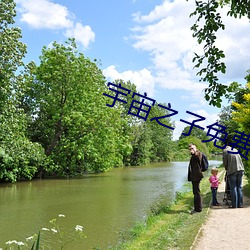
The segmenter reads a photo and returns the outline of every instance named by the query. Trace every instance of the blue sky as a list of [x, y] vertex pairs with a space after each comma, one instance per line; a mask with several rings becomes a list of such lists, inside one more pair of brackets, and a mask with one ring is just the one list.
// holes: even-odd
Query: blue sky
[[[192, 62], [193, 53], [202, 51], [201, 47], [197, 45], [196, 41], [192, 36], [190, 28], [195, 19], [189, 19], [189, 15], [194, 9], [194, 1], [178, 0], [171, 1], [163, 0], [93, 0], [89, 1], [71, 0], [16, 0], [17, 10], [16, 25], [22, 27], [23, 41], [28, 45], [28, 53], [25, 59], [26, 63], [32, 60], [38, 63], [43, 45], [49, 46], [53, 41], [63, 42], [69, 37], [75, 37], [80, 51], [84, 53], [86, 57], [100, 61], [100, 66], [108, 81], [113, 81], [117, 78], [133, 82], [141, 93], [147, 92], [148, 97], [155, 99], [159, 103], [170, 103], [172, 109], [179, 111], [178, 115], [171, 117], [175, 122], [174, 139], [178, 138], [182, 130], [187, 124], [180, 122], [180, 119], [191, 121], [195, 118], [185, 112], [189, 111], [198, 114], [207, 119], [197, 124], [204, 127], [215, 122], [218, 117], [219, 109], [208, 105], [204, 98], [203, 90], [207, 84], [199, 83]], [[226, 16], [227, 9], [222, 9], [221, 13], [226, 26], [226, 30], [218, 34], [218, 46], [224, 50], [226, 55], [227, 73], [219, 78], [225, 84], [235, 81], [245, 84], [246, 70], [250, 69], [250, 24], [248, 18], [236, 19]]]

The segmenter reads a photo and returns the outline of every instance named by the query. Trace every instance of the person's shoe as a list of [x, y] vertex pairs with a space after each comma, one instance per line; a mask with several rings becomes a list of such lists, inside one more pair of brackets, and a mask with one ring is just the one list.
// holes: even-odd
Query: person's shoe
[[243, 208], [243, 205], [239, 205], [241, 206], [238, 206], [238, 208]]
[[221, 204], [217, 203], [216, 204], [212, 204], [212, 206], [219, 206]]
[[236, 207], [231, 205], [229, 206], [227, 207], [229, 208], [236, 208]]
[[192, 210], [190, 213], [191, 214], [200, 213], [201, 211]]

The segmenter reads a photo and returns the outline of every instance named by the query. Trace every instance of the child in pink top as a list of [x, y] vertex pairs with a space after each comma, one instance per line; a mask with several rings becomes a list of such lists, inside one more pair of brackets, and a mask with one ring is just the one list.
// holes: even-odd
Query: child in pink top
[[211, 183], [212, 199], [212, 205], [215, 206], [219, 206], [219, 204], [217, 200], [217, 193], [218, 185], [220, 184], [219, 180], [217, 176], [218, 172], [218, 169], [216, 168], [212, 168], [211, 171], [211, 175], [209, 179], [210, 183]]

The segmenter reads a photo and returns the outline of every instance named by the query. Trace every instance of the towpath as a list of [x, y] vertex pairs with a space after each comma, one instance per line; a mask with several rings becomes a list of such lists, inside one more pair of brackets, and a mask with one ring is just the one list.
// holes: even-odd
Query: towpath
[[208, 216], [207, 221], [203, 224], [191, 249], [194, 250], [221, 250], [229, 249], [232, 250], [250, 250], [250, 238], [249, 234], [250, 230], [250, 198], [244, 196], [244, 208], [231, 209], [223, 202], [225, 191], [225, 180], [220, 185], [218, 189], [218, 193], [217, 197], [220, 204], [220, 206], [216, 207], [211, 207], [208, 212]]

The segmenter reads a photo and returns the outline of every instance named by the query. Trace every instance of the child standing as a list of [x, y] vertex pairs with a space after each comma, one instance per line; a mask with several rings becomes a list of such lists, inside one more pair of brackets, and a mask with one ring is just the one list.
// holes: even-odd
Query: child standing
[[211, 171], [211, 175], [209, 179], [210, 183], [211, 183], [212, 199], [212, 205], [215, 206], [219, 206], [219, 204], [217, 200], [217, 193], [218, 185], [220, 184], [219, 180], [217, 176], [218, 172], [218, 169], [216, 168], [212, 168]]

